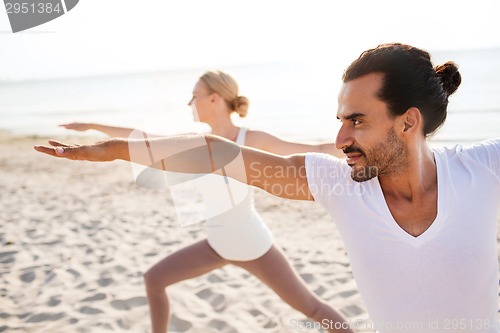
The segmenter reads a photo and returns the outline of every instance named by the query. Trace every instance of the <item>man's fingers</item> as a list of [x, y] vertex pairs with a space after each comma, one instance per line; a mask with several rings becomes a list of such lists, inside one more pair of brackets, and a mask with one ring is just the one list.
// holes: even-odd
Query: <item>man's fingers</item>
[[44, 146], [34, 146], [34, 149], [39, 152], [47, 154], [53, 156], [58, 157], [60, 156], [56, 153], [55, 148], [48, 147]]
[[63, 143], [59, 141], [50, 139], [48, 142], [50, 145], [57, 147], [69, 147], [70, 145]]
[[111, 161], [116, 158], [111, 158], [105, 154], [106, 152], [104, 147], [107, 142], [90, 145], [69, 145], [53, 140], [48, 141], [53, 147], [38, 145], [34, 146], [34, 149], [39, 152], [47, 154], [54, 157], [64, 158], [74, 160], [78, 160], [95, 161], [93, 162]]
[[74, 150], [76, 149], [78, 150], [79, 147], [69, 147], [71, 146], [63, 147], [58, 146], [56, 147], [38, 146], [34, 146], [34, 149], [38, 151], [52, 156], [76, 160], [83, 159], [81, 154], [77, 151]]
[[75, 144], [71, 145], [60, 142], [59, 141], [50, 139], [49, 141], [48, 141], [50, 145], [57, 147], [71, 147], [80, 146]]

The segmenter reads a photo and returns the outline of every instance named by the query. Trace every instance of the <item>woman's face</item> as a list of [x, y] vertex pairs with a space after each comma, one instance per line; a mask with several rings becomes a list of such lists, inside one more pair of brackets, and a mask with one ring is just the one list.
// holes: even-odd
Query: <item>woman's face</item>
[[207, 121], [212, 111], [213, 105], [213, 94], [210, 94], [206, 86], [202, 81], [198, 81], [193, 89], [193, 93], [192, 98], [189, 102], [188, 105], [192, 107], [193, 113], [193, 117], [195, 121], [203, 122]]

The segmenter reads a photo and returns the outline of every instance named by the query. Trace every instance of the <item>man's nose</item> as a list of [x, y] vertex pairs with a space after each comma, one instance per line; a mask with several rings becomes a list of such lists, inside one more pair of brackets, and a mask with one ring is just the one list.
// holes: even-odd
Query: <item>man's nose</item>
[[336, 148], [341, 150], [347, 147], [352, 145], [354, 143], [354, 139], [351, 131], [347, 129], [344, 125], [342, 125], [337, 135], [335, 142]]

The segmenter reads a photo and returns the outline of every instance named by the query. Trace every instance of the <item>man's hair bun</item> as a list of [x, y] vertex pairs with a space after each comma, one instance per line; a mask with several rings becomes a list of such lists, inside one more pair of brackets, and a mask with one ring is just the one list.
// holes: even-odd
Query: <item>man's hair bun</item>
[[453, 94], [461, 84], [461, 77], [457, 64], [451, 61], [449, 61], [441, 65], [435, 66], [435, 70], [437, 74], [441, 80], [443, 87], [444, 91], [446, 92], [448, 96]]

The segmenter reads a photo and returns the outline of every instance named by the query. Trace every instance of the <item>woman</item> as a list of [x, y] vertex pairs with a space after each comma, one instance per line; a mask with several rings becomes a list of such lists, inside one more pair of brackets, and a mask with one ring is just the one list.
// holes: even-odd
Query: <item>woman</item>
[[[326, 319], [330, 323], [344, 323], [344, 319], [332, 308], [320, 300], [309, 290], [293, 268], [289, 264], [282, 251], [273, 241], [271, 232], [254, 209], [252, 191], [249, 191], [243, 201], [227, 212], [208, 219], [205, 223], [207, 238], [177, 251], [161, 260], [145, 273], [145, 283], [154, 333], [162, 333], [167, 331], [170, 307], [166, 291], [166, 287], [183, 280], [196, 277], [228, 264], [236, 265], [248, 271], [267, 285], [291, 306], [313, 320], [321, 323]], [[287, 155], [295, 153], [318, 152], [337, 153], [334, 144], [309, 145], [287, 142], [265, 132], [238, 127], [231, 121], [231, 113], [236, 111], [241, 118], [246, 116], [249, 104], [248, 98], [238, 95], [238, 86], [235, 80], [227, 74], [219, 71], [210, 71], [202, 75], [194, 87], [192, 99], [188, 104], [193, 108], [195, 118], [211, 127], [211, 133], [231, 140], [241, 145], [246, 145], [280, 155]], [[73, 123], [60, 125], [68, 129], [83, 130], [94, 129], [115, 137], [127, 137], [134, 129], [92, 124]], [[335, 325], [330, 325], [327, 332], [352, 332], [348, 329], [340, 330], [334, 329]]]

